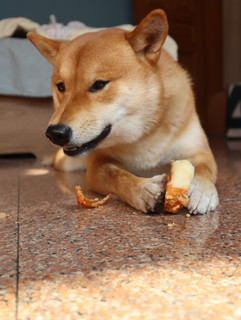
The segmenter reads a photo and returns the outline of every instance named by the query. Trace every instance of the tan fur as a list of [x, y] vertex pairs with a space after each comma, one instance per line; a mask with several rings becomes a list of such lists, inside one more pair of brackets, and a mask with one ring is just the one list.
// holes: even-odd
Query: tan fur
[[[195, 177], [192, 184], [188, 209], [194, 213], [204, 213], [215, 209], [218, 203], [218, 196], [214, 185], [217, 173], [216, 164], [195, 110], [195, 103], [189, 76], [185, 70], [177, 63], [162, 48], [168, 32], [168, 25], [165, 12], [159, 9], [152, 11], [131, 33], [115, 28], [83, 35], [66, 44], [49, 40], [31, 33], [27, 36], [39, 50], [54, 66], [52, 84], [55, 112], [49, 124], [67, 124], [73, 131], [70, 145], [79, 146], [96, 138], [108, 124], [112, 125], [110, 133], [87, 158], [87, 183], [91, 189], [103, 194], [113, 193], [134, 207], [145, 212], [155, 210], [165, 189], [165, 177], [161, 167], [176, 159], [189, 159], [195, 167]], [[55, 160], [55, 167], [61, 170], [72, 170], [71, 158], [66, 158], [61, 150]], [[101, 90], [92, 93], [88, 90], [96, 80], [109, 80], [108, 84]], [[146, 178], [137, 176], [154, 169], [160, 174]], [[58, 92], [56, 85], [61, 80], [65, 85], [65, 93]], [[78, 166], [75, 158], [74, 169]]]

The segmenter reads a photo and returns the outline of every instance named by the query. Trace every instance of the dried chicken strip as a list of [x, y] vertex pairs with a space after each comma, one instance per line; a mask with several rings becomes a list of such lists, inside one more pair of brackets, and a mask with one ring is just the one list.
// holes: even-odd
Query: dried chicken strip
[[83, 207], [87, 208], [91, 208], [98, 207], [104, 204], [110, 199], [110, 195], [108, 195], [104, 198], [101, 200], [97, 199], [99, 198], [94, 199], [90, 199], [86, 198], [83, 194], [80, 186], [76, 186], [75, 189], [76, 196], [78, 204]]
[[175, 161], [172, 161], [171, 168], [171, 174], [167, 177], [168, 182], [166, 188], [165, 201], [164, 205], [164, 209], [169, 212], [176, 213], [180, 208], [187, 206], [189, 200], [188, 195], [189, 190], [191, 182], [194, 176], [194, 168], [192, 164], [187, 160], [179, 160]]

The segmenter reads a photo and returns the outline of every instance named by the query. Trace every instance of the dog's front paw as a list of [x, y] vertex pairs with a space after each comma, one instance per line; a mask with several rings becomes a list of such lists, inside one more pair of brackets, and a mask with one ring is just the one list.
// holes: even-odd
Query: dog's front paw
[[194, 177], [193, 181], [192, 181], [189, 193], [189, 197], [190, 199], [188, 203], [187, 207], [190, 213], [195, 214], [199, 214], [197, 213], [203, 214], [208, 213], [215, 210], [219, 202], [217, 191], [215, 185], [201, 177]]
[[166, 173], [161, 175], [157, 175], [150, 178], [145, 179], [145, 182], [141, 184], [139, 191], [135, 198], [136, 202], [134, 206], [138, 209], [146, 213], [152, 213], [158, 211], [159, 207], [163, 205], [164, 199], [165, 190], [167, 181], [167, 177]]

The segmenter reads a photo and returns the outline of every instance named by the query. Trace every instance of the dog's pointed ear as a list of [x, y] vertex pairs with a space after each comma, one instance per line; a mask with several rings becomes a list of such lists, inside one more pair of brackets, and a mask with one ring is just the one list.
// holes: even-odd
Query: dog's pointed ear
[[57, 41], [48, 39], [42, 36], [29, 32], [27, 35], [27, 37], [40, 52], [51, 64], [53, 64], [55, 60], [60, 48], [62, 44], [62, 42]]
[[129, 42], [135, 52], [140, 59], [145, 58], [151, 65], [155, 65], [159, 59], [162, 47], [165, 40], [168, 34], [168, 24], [166, 15], [164, 11], [160, 9], [157, 9], [152, 11], [139, 23], [135, 29], [131, 32], [126, 33], [126, 38]]

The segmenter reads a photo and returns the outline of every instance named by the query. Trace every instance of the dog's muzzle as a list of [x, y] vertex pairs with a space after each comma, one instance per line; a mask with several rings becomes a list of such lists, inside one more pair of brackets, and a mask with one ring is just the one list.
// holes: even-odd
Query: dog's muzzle
[[107, 137], [110, 133], [111, 129], [111, 125], [106, 126], [100, 134], [95, 138], [81, 145], [73, 145], [69, 142], [71, 142], [72, 132], [71, 128], [64, 124], [60, 124], [56, 125], [51, 125], [47, 128], [46, 132], [46, 136], [50, 139], [51, 142], [57, 145], [62, 146], [65, 154], [69, 156], [86, 155], [95, 149], [99, 143]]

